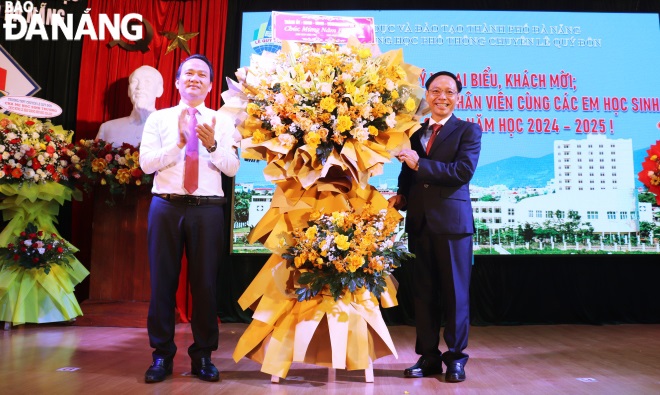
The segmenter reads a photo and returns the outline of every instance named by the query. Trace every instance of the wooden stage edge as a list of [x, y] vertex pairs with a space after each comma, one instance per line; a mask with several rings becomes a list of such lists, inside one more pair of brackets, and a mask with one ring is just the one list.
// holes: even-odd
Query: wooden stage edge
[[147, 317], [149, 305], [149, 302], [111, 301], [94, 301], [86, 300], [81, 303], [81, 307], [83, 315], [76, 318], [74, 325], [81, 326], [120, 327], [146, 328]]
[[[82, 326], [77, 325], [21, 325], [0, 333], [0, 394], [90, 394], [100, 395], [133, 394], [181, 394], [302, 395], [339, 394], [361, 395], [400, 394], [420, 395], [451, 394], [523, 395], [534, 394], [613, 394], [660, 394], [660, 328], [659, 324], [505, 326], [471, 327], [468, 363], [466, 367], [467, 381], [457, 384], [446, 382], [443, 375], [414, 379], [403, 378], [403, 370], [416, 362], [418, 356], [414, 353], [415, 329], [410, 326], [389, 326], [399, 358], [390, 355], [375, 360], [373, 364], [374, 381], [366, 383], [364, 371], [333, 370], [314, 365], [294, 362], [286, 378], [273, 385], [270, 375], [260, 371], [262, 365], [245, 358], [234, 363], [232, 355], [240, 336], [245, 332], [247, 324], [220, 324], [219, 349], [212, 354], [212, 360], [220, 371], [221, 381], [214, 383], [201, 381], [190, 373], [191, 365], [186, 349], [193, 342], [190, 324], [177, 324], [175, 336], [178, 351], [174, 360], [174, 373], [161, 383], [144, 384], [144, 373], [151, 362], [151, 351], [146, 328]], [[112, 310], [114, 303], [98, 305], [99, 310]]]

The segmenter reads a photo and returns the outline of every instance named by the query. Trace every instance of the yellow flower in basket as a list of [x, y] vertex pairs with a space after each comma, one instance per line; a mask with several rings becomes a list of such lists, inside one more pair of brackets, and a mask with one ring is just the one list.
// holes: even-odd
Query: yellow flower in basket
[[320, 292], [330, 292], [335, 299], [339, 298], [345, 290], [352, 292], [363, 286], [378, 298], [386, 286], [385, 278], [404, 261], [414, 256], [407, 249], [405, 243], [393, 240], [398, 224], [398, 217], [394, 209], [374, 210], [367, 205], [362, 212], [334, 212], [330, 214], [312, 213], [307, 228], [293, 230], [294, 244], [282, 256], [301, 272], [297, 281], [300, 286], [296, 291], [299, 301], [307, 300], [315, 296]]
[[336, 173], [337, 169], [331, 171], [330, 167], [337, 167], [357, 181], [362, 188], [366, 187], [369, 177], [382, 173], [382, 166], [409, 144], [408, 137], [420, 127], [417, 111], [424, 94], [418, 79], [421, 69], [403, 63], [402, 50], [392, 51], [374, 56], [371, 49], [356, 42], [343, 46], [331, 44], [311, 44], [284, 42], [281, 51], [276, 54], [268, 52], [253, 56], [251, 65], [236, 72], [238, 82], [232, 82], [235, 88], [222, 94], [226, 103], [221, 110], [240, 115], [238, 128], [243, 138], [241, 145], [243, 158], [268, 161], [265, 172], [269, 181], [275, 182], [289, 178], [296, 178], [305, 189], [329, 173]]

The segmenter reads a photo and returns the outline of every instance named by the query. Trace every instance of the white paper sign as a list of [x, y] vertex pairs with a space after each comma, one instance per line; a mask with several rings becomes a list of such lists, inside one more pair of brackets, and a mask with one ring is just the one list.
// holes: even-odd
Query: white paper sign
[[56, 104], [46, 100], [28, 96], [5, 96], [0, 98], [0, 107], [5, 110], [17, 114], [39, 118], [52, 118], [62, 114], [62, 109]]

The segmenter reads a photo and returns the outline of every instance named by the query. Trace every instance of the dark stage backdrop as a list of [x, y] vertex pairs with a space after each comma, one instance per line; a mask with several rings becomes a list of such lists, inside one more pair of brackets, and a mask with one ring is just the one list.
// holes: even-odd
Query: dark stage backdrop
[[[601, 255], [597, 256], [579, 255], [557, 256], [530, 255], [526, 256], [492, 256], [476, 255], [471, 288], [471, 307], [472, 323], [476, 325], [492, 325], [580, 323], [595, 324], [631, 322], [652, 323], [660, 322], [660, 288], [655, 285], [655, 280], [660, 273], [660, 259], [656, 256], [629, 255], [625, 256]], [[230, 3], [226, 38], [224, 74], [233, 78], [234, 71], [239, 67], [241, 18], [243, 12], [269, 11], [313, 11], [322, 15], [322, 10], [377, 10], [381, 9], [422, 10], [434, 9], [457, 10], [491, 10], [660, 13], [660, 2], [618, 1], [559, 1], [555, 2], [529, 1], [465, 1], [457, 3], [418, 1], [340, 1], [321, 3], [310, 1], [257, 1]], [[228, 297], [222, 298], [220, 316], [223, 321], [249, 320], [250, 311], [242, 312], [235, 302], [266, 260], [269, 255], [230, 254], [224, 267], [219, 292]], [[412, 324], [414, 320], [411, 295], [410, 268], [408, 264], [394, 273], [400, 284], [398, 295], [400, 306], [382, 311], [389, 324]], [[619, 77], [613, 76], [611, 83], [617, 83]]]
[[[472, 322], [477, 325], [498, 324], [585, 323], [593, 324], [627, 322], [660, 323], [660, 287], [656, 286], [660, 275], [660, 263], [657, 256], [575, 256], [556, 257], [530, 256], [499, 257], [477, 255], [473, 272], [472, 293]], [[241, 17], [243, 11], [283, 11], [337, 9], [417, 9], [561, 11], [600, 12], [660, 12], [660, 2], [635, 0], [569, 1], [484, 1], [438, 2], [411, 0], [318, 2], [305, 0], [291, 1], [260, 0], [219, 2], [202, 0], [120, 1], [88, 1], [68, 1], [67, 11], [80, 15], [85, 8], [118, 7], [130, 5], [151, 11], [163, 25], [165, 30], [173, 30], [177, 11], [168, 12], [154, 4], [174, 10], [200, 10], [196, 22], [205, 25], [203, 35], [212, 28], [223, 39], [207, 47], [191, 48], [219, 56], [216, 66], [224, 65], [217, 74], [216, 93], [223, 75], [232, 76], [238, 66]], [[69, 129], [78, 129], [76, 138], [92, 138], [101, 122], [127, 114], [130, 107], [125, 88], [112, 88], [109, 75], [99, 75], [98, 70], [107, 70], [107, 65], [88, 65], [81, 71], [82, 41], [41, 42], [38, 38], [28, 44], [21, 41], [7, 42], [2, 34], [0, 43], [42, 87], [35, 96], [58, 103], [65, 112], [52, 121]], [[240, 309], [236, 301], [267, 259], [267, 255], [229, 255], [228, 243], [220, 275], [219, 292], [219, 316], [223, 322], [249, 321], [251, 312]], [[413, 322], [407, 267], [395, 274], [400, 281], [399, 298], [400, 306], [384, 310], [385, 319], [392, 324]], [[74, 244], [88, 251], [91, 245], [79, 242], [89, 239], [89, 229], [83, 227], [72, 230], [73, 221], [70, 206], [65, 206], [61, 211], [58, 228], [68, 240], [80, 240]], [[179, 60], [160, 51], [158, 55], [145, 55], [144, 63], [169, 68]], [[78, 93], [79, 80], [108, 89], [98, 97], [95, 92]], [[223, 18], [213, 14], [217, 3], [228, 5], [225, 31]], [[86, 280], [75, 292], [81, 302], [89, 296]], [[127, 62], [123, 75], [114, 74], [115, 81], [127, 77], [136, 64]], [[105, 109], [106, 101], [122, 98], [123, 104], [115, 103], [113, 109]], [[60, 0], [46, 0], [47, 7], [57, 8], [64, 4]], [[94, 115], [81, 109], [86, 108], [84, 100], [95, 106]], [[625, 75], [612, 77], [612, 83], [625, 83]], [[160, 108], [170, 105], [172, 100], [161, 98], [158, 104]], [[151, 50], [163, 51], [163, 41]], [[172, 75], [164, 75], [166, 85], [172, 79]], [[80, 261], [89, 267], [89, 257]], [[216, 107], [220, 102], [216, 99], [209, 104]], [[225, 190], [231, 190], [230, 179]]]

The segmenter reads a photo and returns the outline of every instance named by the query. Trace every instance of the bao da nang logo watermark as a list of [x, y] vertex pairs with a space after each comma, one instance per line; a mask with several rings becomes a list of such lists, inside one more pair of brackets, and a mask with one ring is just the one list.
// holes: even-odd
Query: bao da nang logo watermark
[[25, 40], [29, 41], [36, 37], [46, 41], [69, 40], [80, 40], [86, 35], [92, 40], [105, 40], [108, 36], [115, 40], [123, 40], [138, 41], [143, 39], [142, 14], [130, 13], [125, 15], [115, 14], [99, 14], [95, 22], [89, 12], [89, 8], [81, 15], [79, 21], [74, 21], [74, 15], [66, 12], [62, 9], [44, 9], [45, 2], [38, 7], [31, 1], [5, 1], [3, 26], [4, 36], [7, 41]]

